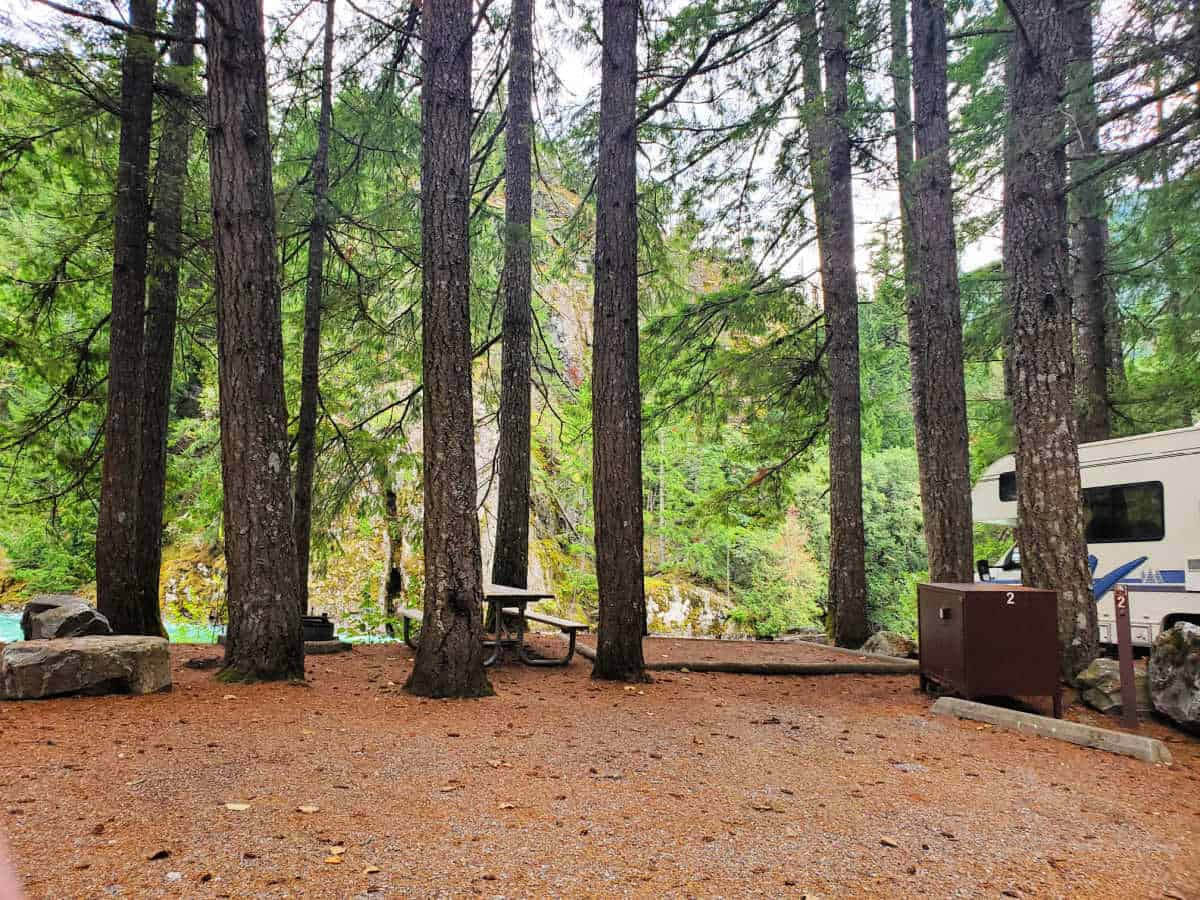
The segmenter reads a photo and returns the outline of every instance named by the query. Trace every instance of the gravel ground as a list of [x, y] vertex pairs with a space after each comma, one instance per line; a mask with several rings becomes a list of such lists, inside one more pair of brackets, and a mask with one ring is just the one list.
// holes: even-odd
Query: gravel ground
[[[668, 662], [683, 664], [690, 662], [726, 662], [749, 661], [764, 663], [789, 663], [808, 664], [831, 663], [873, 663], [882, 661], [879, 656], [824, 646], [807, 641], [753, 641], [666, 637], [649, 637], [642, 642], [645, 663]], [[596, 640], [594, 634], [580, 634], [578, 642], [582, 645], [594, 648]]]
[[[559, 670], [508, 665], [491, 673], [497, 696], [480, 701], [425, 701], [400, 690], [412, 664], [407, 648], [378, 645], [308, 661], [309, 685], [226, 686], [182, 662], [214, 655], [212, 647], [174, 647], [176, 689], [149, 697], [80, 698], [0, 706], [0, 818], [30, 897], [188, 897], [525, 896], [1134, 897], [1200, 898], [1200, 743], [1154, 724], [1146, 729], [1169, 740], [1176, 762], [1170, 768], [930, 715], [913, 676], [764, 677], [670, 672], [639, 688], [591, 681], [586, 659]], [[1072, 717], [1100, 723], [1101, 717], [1073, 710]]]

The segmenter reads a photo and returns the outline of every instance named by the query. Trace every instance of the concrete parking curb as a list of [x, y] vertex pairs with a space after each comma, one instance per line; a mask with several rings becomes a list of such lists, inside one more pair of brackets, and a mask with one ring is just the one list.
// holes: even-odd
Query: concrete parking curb
[[1162, 741], [1145, 736], [1116, 731], [951, 697], [941, 697], [933, 704], [932, 711], [936, 714], [974, 720], [1017, 731], [1065, 741], [1083, 746], [1129, 756], [1151, 763], [1172, 763], [1171, 753]]

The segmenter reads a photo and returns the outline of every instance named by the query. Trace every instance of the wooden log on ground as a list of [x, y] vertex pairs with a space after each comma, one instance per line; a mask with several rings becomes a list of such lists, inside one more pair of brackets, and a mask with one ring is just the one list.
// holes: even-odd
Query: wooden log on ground
[[1107, 729], [951, 697], [942, 697], [933, 704], [932, 711], [936, 714], [969, 719], [1024, 733], [1028, 733], [1069, 742], [1083, 746], [1134, 757], [1150, 763], [1172, 763], [1172, 757], [1165, 743], [1154, 738]]

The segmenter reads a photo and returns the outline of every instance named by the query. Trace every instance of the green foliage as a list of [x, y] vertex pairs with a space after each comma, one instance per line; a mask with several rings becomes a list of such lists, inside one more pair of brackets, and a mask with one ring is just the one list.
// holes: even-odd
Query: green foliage
[[69, 519], [48, 520], [43, 515], [27, 511], [17, 515], [6, 515], [0, 524], [0, 543], [7, 555], [7, 566], [3, 576], [19, 583], [23, 594], [42, 592], [70, 592], [93, 578], [95, 559], [94, 519], [80, 507], [66, 509]]

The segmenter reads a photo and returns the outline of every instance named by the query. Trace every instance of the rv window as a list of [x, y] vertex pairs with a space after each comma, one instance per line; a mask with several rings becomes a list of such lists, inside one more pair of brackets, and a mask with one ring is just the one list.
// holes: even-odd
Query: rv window
[[1165, 535], [1163, 489], [1161, 481], [1088, 488], [1084, 489], [1086, 528], [1087, 543], [1154, 541], [1162, 540]]
[[999, 480], [999, 499], [1003, 502], [1017, 501], [1017, 481], [1015, 472], [1007, 472], [1001, 474]]

